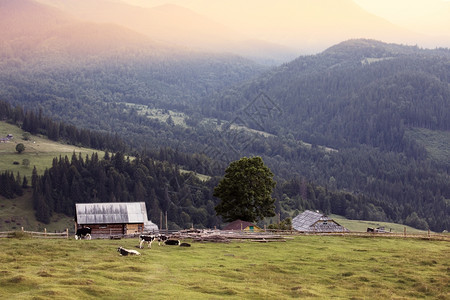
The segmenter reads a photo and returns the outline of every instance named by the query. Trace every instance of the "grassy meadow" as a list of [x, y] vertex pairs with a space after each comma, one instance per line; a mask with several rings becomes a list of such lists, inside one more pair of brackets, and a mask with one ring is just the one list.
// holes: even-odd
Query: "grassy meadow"
[[430, 130], [423, 128], [412, 128], [414, 129], [407, 130], [406, 134], [411, 137], [415, 140], [427, 150], [429, 157], [438, 162], [442, 164], [450, 165], [450, 150], [448, 146], [450, 143], [450, 131], [444, 131]]
[[[0, 122], [0, 137], [6, 137], [8, 133], [13, 135], [13, 139], [12, 139], [6, 143], [0, 143], [0, 171], [8, 170], [13, 171], [15, 175], [19, 172], [22, 176], [26, 175], [31, 182], [31, 174], [34, 166], [35, 166], [39, 174], [43, 174], [46, 168], [51, 168], [53, 158], [66, 155], [70, 158], [74, 152], [78, 155], [80, 152], [85, 157], [86, 153], [90, 155], [94, 152], [98, 152], [100, 157], [104, 157], [104, 152], [87, 148], [79, 147], [71, 145], [63, 144], [49, 140], [40, 136], [32, 135], [29, 140], [23, 140], [23, 131], [16, 126], [4, 122]], [[25, 147], [25, 151], [20, 154], [15, 150], [17, 144], [23, 143]], [[28, 166], [22, 164], [24, 159], [28, 159], [30, 163]], [[14, 164], [14, 162], [18, 162], [20, 164]]]
[[22, 226], [27, 231], [36, 231], [43, 232], [45, 228], [49, 232], [59, 232], [64, 231], [67, 227], [70, 231], [74, 231], [74, 219], [63, 214], [54, 213], [51, 218], [51, 223], [46, 224], [36, 221], [35, 212], [32, 205], [32, 189], [30, 188], [24, 190], [24, 195], [13, 199], [7, 199], [3, 197], [0, 197], [0, 232], [5, 231], [21, 230]]
[[387, 232], [398, 233], [404, 233], [405, 227], [407, 234], [423, 234], [427, 232], [423, 230], [417, 229], [406, 225], [394, 223], [378, 221], [355, 220], [351, 220], [346, 218], [342, 216], [331, 214], [333, 215], [328, 216], [337, 222], [351, 231], [362, 232], [366, 232], [367, 228], [369, 227], [373, 228], [384, 227]]
[[242, 242], [235, 241], [228, 244], [204, 243], [191, 242], [192, 248], [153, 245], [152, 249], [139, 250], [143, 255], [122, 257], [116, 250], [119, 245], [129, 249], [137, 249], [138, 239], [77, 241], [73, 239], [51, 240], [23, 238], [0, 239], [0, 299], [289, 299], [293, 298], [314, 299], [447, 299], [450, 292], [450, 262], [448, 242], [417, 239], [344, 237], [340, 236], [298, 236], [285, 242], [268, 243]]

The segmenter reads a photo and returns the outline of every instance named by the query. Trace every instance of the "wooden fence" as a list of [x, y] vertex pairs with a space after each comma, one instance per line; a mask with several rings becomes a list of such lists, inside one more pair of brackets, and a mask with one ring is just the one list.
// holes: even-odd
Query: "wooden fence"
[[22, 226], [21, 231], [10, 231], [0, 232], [0, 238], [10, 238], [15, 237], [28, 236], [34, 238], [53, 238], [51, 239], [60, 238], [64, 238], [68, 239], [69, 237], [69, 232], [67, 227], [65, 231], [61, 232], [53, 233], [49, 232], [48, 233], [46, 228], [44, 228], [44, 232], [26, 231]]

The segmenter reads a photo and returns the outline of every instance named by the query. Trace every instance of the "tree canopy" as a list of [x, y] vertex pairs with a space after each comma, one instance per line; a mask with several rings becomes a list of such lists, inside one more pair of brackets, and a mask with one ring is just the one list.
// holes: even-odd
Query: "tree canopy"
[[274, 174], [270, 170], [264, 163], [260, 156], [250, 158], [244, 157], [237, 161], [231, 162], [225, 171], [225, 175], [214, 189], [214, 196], [220, 198], [221, 202], [215, 207], [217, 214], [222, 216], [225, 221], [232, 221], [238, 219], [246, 221], [254, 222], [266, 217], [270, 217], [275, 215], [275, 199], [271, 198], [272, 191], [276, 184], [273, 178]]
[[25, 148], [24, 144], [20, 143], [18, 145], [17, 143], [15, 150], [16, 148], [16, 150], [20, 155], [25, 149]]

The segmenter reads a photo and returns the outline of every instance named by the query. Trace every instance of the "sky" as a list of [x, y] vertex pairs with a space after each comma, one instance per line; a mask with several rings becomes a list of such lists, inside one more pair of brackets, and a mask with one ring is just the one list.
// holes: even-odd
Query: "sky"
[[[360, 7], [373, 14], [383, 18], [395, 24], [411, 30], [432, 35], [450, 35], [450, 0], [354, 0]], [[168, 3], [175, 3], [190, 8], [199, 13], [221, 20], [225, 23], [232, 13], [237, 9], [243, 10], [254, 4], [250, 1], [208, 0], [208, 5], [205, 5], [205, 1], [197, 0], [124, 0], [127, 2], [137, 5], [151, 7]], [[265, 5], [268, 3], [275, 3], [292, 2], [288, 0], [274, 1], [276, 0], [258, 0], [261, 6], [271, 7], [274, 5]], [[224, 5], [225, 2], [233, 3], [237, 3], [237, 7], [230, 7], [233, 5]], [[269, 7], [264, 13], [271, 14], [272, 12]], [[286, 15], [293, 11], [285, 11]], [[341, 0], [334, 0], [338, 4]], [[319, 2], [324, 0], [314, 0]]]
[[355, 0], [356, 3], [368, 11], [374, 14], [384, 18], [396, 24], [415, 31], [432, 35], [450, 35], [450, 0], [365, 0]]
[[[323, 40], [329, 37], [331, 45], [340, 39], [357, 38], [365, 38], [363, 34], [367, 33], [367, 38], [373, 38], [385, 41], [417, 45], [430, 48], [439, 47], [450, 47], [450, 0], [276, 0], [130, 0], [118, 0], [141, 6], [152, 7], [169, 3], [181, 5], [210, 18], [235, 30], [261, 40], [266, 40], [289, 46], [295, 46], [295, 37], [301, 37], [306, 43], [313, 44], [319, 39]], [[358, 29], [360, 22], [366, 22], [364, 26]], [[389, 28], [389, 24], [395, 26], [395, 31]], [[387, 24], [374, 19], [378, 17]], [[298, 29], [305, 28], [305, 33]], [[363, 17], [361, 11], [368, 15]], [[343, 35], [344, 31], [349, 33]]]

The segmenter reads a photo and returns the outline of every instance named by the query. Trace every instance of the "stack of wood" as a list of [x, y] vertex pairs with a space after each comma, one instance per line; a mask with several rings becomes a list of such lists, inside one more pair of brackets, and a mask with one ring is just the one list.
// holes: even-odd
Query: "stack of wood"
[[207, 242], [224, 243], [229, 243], [230, 241], [231, 240], [226, 237], [221, 235], [203, 235], [193, 238], [194, 241], [199, 242]]

